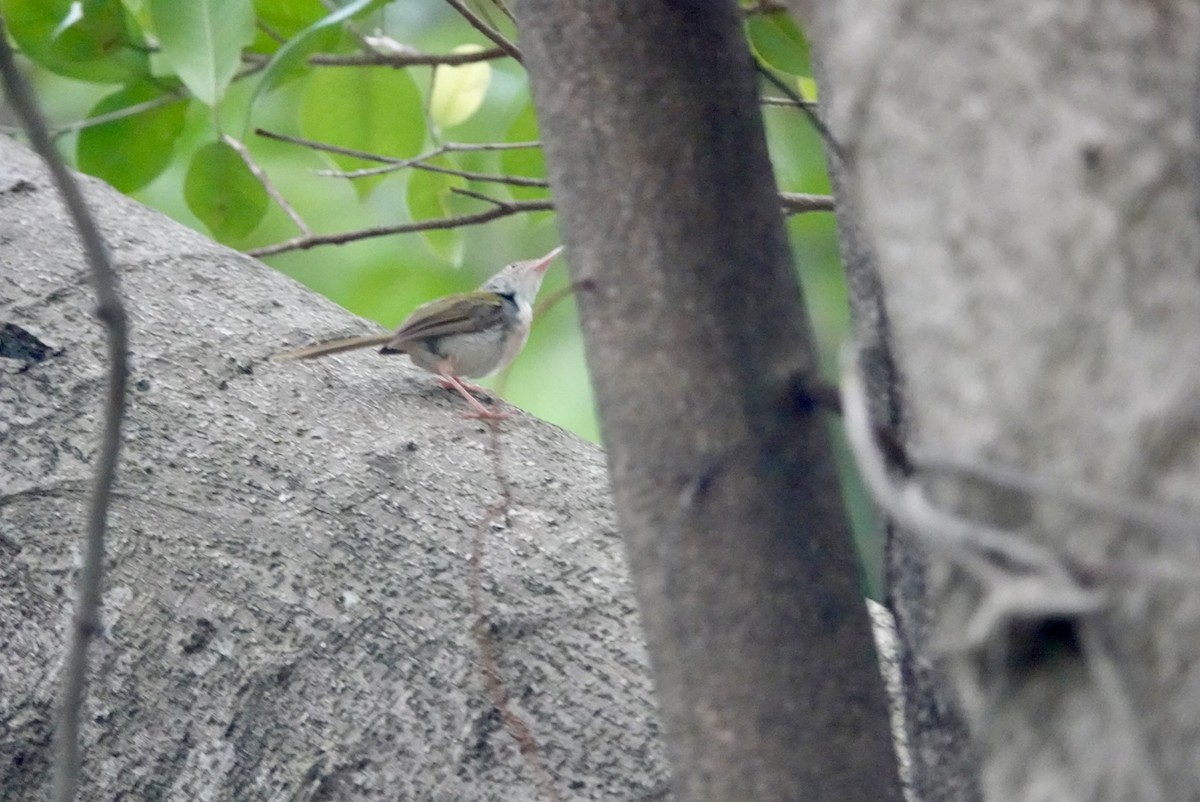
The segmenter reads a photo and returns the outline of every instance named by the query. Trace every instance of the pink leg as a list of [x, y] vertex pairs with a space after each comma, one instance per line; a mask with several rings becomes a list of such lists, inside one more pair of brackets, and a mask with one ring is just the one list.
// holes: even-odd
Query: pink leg
[[491, 410], [486, 407], [470, 393], [462, 381], [453, 375], [442, 375], [443, 385], [456, 390], [463, 396], [474, 409], [474, 411], [466, 413], [464, 417], [493, 420], [501, 420], [509, 417], [508, 413], [497, 410]]
[[473, 393], [477, 392], [484, 394], [488, 393], [487, 389], [479, 385], [464, 381], [456, 377], [449, 379], [443, 374], [438, 380], [441, 387], [448, 389], [457, 389], [456, 382], [469, 391]]

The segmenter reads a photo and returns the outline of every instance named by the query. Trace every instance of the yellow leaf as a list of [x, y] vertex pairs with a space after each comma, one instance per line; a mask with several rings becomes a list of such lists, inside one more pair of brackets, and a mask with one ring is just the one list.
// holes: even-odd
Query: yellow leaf
[[[436, 71], [429, 103], [430, 118], [440, 127], [450, 127], [466, 122], [481, 106], [490, 83], [491, 67], [486, 61], [454, 66], [439, 66]], [[465, 44], [454, 48], [453, 53], [470, 53], [482, 51], [482, 47], [475, 44]]]

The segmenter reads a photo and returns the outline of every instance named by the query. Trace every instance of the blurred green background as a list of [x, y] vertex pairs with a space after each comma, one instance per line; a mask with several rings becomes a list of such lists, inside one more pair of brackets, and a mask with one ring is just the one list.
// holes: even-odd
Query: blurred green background
[[[245, 175], [218, 175], [206, 185], [188, 172], [213, 160], [192, 158], [224, 133], [243, 141], [272, 183], [316, 233], [335, 233], [486, 209], [488, 204], [448, 193], [451, 186], [462, 186], [500, 199], [549, 197], [548, 191], [459, 179], [404, 168], [367, 182], [319, 175], [315, 171], [348, 166], [310, 148], [254, 135], [255, 127], [407, 158], [445, 143], [519, 142], [538, 138], [524, 70], [510, 58], [492, 60], [473, 70], [305, 65], [311, 53], [344, 54], [363, 52], [363, 36], [381, 34], [418, 51], [444, 54], [469, 43], [486, 49], [493, 45], [442, 0], [358, 1], [349, 20], [330, 24], [330, 8], [314, 0], [231, 0], [213, 26], [216, 40], [234, 40], [225, 59], [237, 78], [192, 69], [199, 62], [210, 66], [215, 53], [199, 52], [187, 32], [173, 40], [165, 20], [216, 8], [214, 0], [102, 0], [81, 6], [65, 0], [0, 0], [11, 33], [27, 62], [64, 157], [128, 191], [131, 196], [242, 251], [292, 239], [300, 233], [278, 204], [253, 196], [262, 189]], [[541, 255], [560, 242], [553, 212], [511, 216], [467, 229], [387, 236], [266, 256], [263, 261], [349, 309], [386, 327], [395, 326], [415, 305], [440, 295], [473, 288], [507, 262]], [[487, 381], [510, 402], [593, 441], [600, 441], [574, 304], [569, 296], [535, 321], [529, 345], [508, 372]], [[838, 345], [848, 336], [848, 309], [832, 214], [812, 213], [789, 217], [787, 228], [827, 378], [834, 378]], [[775, 176], [782, 191], [828, 193], [821, 138], [799, 108], [773, 105], [763, 108]], [[760, 59], [811, 93], [807, 46], [791, 19], [777, 13], [747, 15], [747, 38]], [[834, 426], [852, 519], [870, 588], [878, 590], [879, 549], [868, 503], [852, 474], [842, 438]], [[438, 162], [462, 170], [545, 177], [539, 150], [455, 153]], [[106, 124], [88, 123], [89, 117], [157, 97], [170, 101]], [[569, 283], [561, 258], [544, 284], [543, 299]], [[512, 24], [497, 12], [488, 19], [514, 39]], [[430, 107], [436, 73], [442, 96]]]

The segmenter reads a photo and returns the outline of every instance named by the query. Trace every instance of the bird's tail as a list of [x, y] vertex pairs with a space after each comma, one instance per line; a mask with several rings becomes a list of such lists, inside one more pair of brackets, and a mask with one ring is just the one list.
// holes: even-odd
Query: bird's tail
[[347, 351], [361, 349], [385, 344], [393, 337], [393, 332], [382, 332], [382, 333], [337, 339], [278, 354], [272, 357], [277, 360], [303, 360], [317, 358]]

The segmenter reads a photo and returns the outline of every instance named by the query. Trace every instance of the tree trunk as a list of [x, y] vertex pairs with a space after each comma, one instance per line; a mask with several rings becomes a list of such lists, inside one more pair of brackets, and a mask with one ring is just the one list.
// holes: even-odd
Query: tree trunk
[[[922, 549], [912, 547], [914, 533], [902, 531], [885, 517], [885, 582], [887, 606], [895, 619], [903, 689], [905, 734], [912, 767], [907, 777], [913, 797], [921, 802], [969, 802], [980, 799], [978, 756], [970, 737], [964, 713], [948, 676], [945, 656], [931, 647], [936, 628], [929, 611], [929, 555]], [[861, 226], [846, 170], [834, 148], [826, 148], [831, 183], [836, 202], [839, 239], [850, 299], [855, 341], [864, 377], [872, 425], [896, 443], [906, 442], [907, 430], [902, 382], [893, 355], [888, 314], [874, 250]], [[836, 106], [837, 82], [824, 70], [818, 52], [813, 58], [824, 106]]]
[[823, 416], [810, 393], [815, 372], [811, 337], [791, 265], [758, 109], [753, 70], [734, 5], [723, 0], [695, 3], [569, 3], [529, 0], [520, 4], [523, 51], [537, 105], [552, 186], [568, 246], [615, 496], [648, 639], [678, 795], [686, 800], [894, 800], [899, 793], [882, 689]]
[[[947, 568], [946, 555], [934, 553], [931, 591], [941, 636], [981, 757], [985, 797], [998, 800], [1176, 800], [1200, 798], [1200, 546], [1185, 516], [1200, 505], [1200, 201], [1200, 7], [1188, 2], [1094, 2], [916, 3], [845, 0], [812, 4], [808, 29], [829, 73], [822, 111], [846, 157], [847, 185], [860, 213], [857, 222], [876, 255], [894, 359], [902, 380], [908, 455], [919, 464], [953, 462], [986, 479], [969, 482], [956, 470], [930, 486], [938, 503], [972, 523], [1048, 549], [1066, 580], [994, 563], [987, 572]], [[1095, 600], [1087, 610], [1071, 606], [1070, 590]]]

